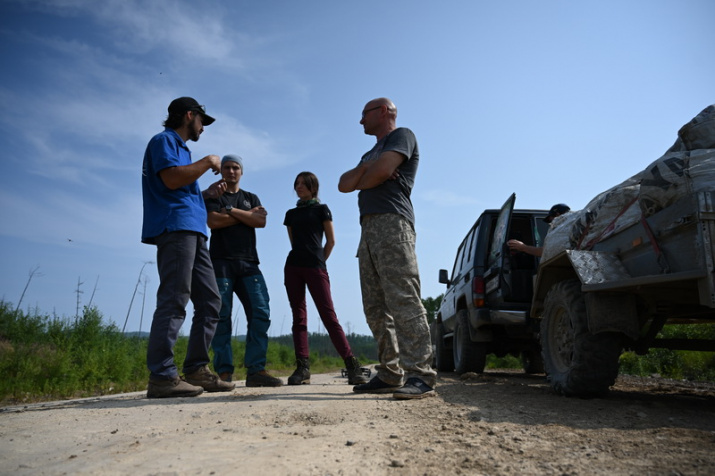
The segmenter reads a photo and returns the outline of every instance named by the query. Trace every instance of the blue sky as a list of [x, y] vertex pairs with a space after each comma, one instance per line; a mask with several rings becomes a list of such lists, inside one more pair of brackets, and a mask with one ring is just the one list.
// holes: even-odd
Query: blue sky
[[[72, 0], [0, 1], [0, 136], [3, 148], [0, 170], [0, 297], [16, 306], [32, 270], [37, 268], [21, 306], [68, 318], [76, 314], [78, 281], [80, 304], [95, 303], [106, 318], [123, 327], [142, 265], [154, 260], [155, 248], [140, 243], [142, 208], [140, 174], [143, 153], [149, 139], [161, 129], [169, 101], [182, 95], [194, 96], [217, 119], [191, 147], [194, 158], [235, 153], [245, 158], [241, 187], [258, 195], [269, 212], [267, 228], [258, 231], [259, 254], [271, 297], [273, 335], [290, 334], [291, 316], [281, 276], [289, 245], [282, 217], [296, 201], [291, 185], [298, 171], [316, 172], [321, 182], [321, 198], [333, 211], [337, 245], [328, 263], [338, 315], [347, 331], [370, 334], [362, 313], [356, 255], [359, 233], [356, 195], [337, 192], [337, 180], [375, 141], [358, 125], [363, 104], [376, 97], [388, 96], [398, 105], [398, 125], [412, 128], [420, 143], [421, 161], [414, 193], [423, 297], [438, 296], [445, 288], [436, 281], [439, 268], [451, 269], [457, 245], [483, 208], [497, 208], [515, 191], [517, 208], [548, 208], [559, 201], [579, 210], [598, 194], [645, 168], [675, 142], [678, 129], [714, 100], [715, 3], [709, 0], [492, 1], [309, 2]], [[158, 282], [155, 264], [147, 264], [142, 331], [149, 328]], [[143, 280], [128, 317], [127, 330], [140, 330]], [[324, 330], [311, 306], [308, 329], [313, 332]], [[245, 332], [245, 316], [238, 305], [239, 334]], [[210, 173], [199, 180], [203, 188], [216, 179]]]

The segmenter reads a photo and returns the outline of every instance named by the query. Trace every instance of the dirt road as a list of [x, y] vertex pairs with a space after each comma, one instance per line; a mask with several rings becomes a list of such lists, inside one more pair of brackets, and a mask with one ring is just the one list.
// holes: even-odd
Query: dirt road
[[232, 393], [202, 395], [194, 399], [147, 400], [143, 392], [107, 397], [0, 408], [0, 473], [17, 475], [94, 474], [182, 475], [186, 474], [303, 475], [443, 475], [447, 474], [524, 475], [715, 475], [715, 385], [696, 385], [659, 379], [620, 378], [608, 399], [566, 399], [552, 394], [543, 376], [528, 376], [518, 372], [493, 371], [460, 379], [454, 373], [440, 376], [437, 397], [414, 401], [394, 401], [391, 396], [356, 395], [339, 375], [314, 375], [312, 385], [274, 389], [246, 388], [243, 381]]

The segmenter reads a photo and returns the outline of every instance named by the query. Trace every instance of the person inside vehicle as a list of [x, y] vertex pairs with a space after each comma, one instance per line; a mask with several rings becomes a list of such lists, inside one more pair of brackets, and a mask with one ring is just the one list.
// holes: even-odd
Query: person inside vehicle
[[[541, 257], [543, 253], [543, 246], [536, 247], [536, 246], [527, 245], [520, 240], [512, 239], [507, 242], [511, 252], [512, 251], [519, 252], [523, 252], [534, 256]], [[542, 219], [550, 225], [554, 219], [570, 211], [570, 207], [563, 203], [559, 203], [551, 207], [547, 216]]]

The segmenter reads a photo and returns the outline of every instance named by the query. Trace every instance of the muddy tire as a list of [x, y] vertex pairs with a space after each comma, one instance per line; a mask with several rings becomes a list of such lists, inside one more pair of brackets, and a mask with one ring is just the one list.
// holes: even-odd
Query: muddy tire
[[452, 349], [448, 348], [444, 340], [444, 327], [442, 323], [436, 323], [435, 350], [435, 364], [437, 371], [448, 372], [454, 371], [454, 363]]
[[601, 333], [594, 335], [589, 332], [584, 297], [580, 289], [581, 285], [579, 280], [561, 281], [550, 289], [545, 300], [541, 326], [541, 339], [542, 353], [547, 379], [557, 393], [567, 396], [592, 397], [605, 395], [614, 383], [618, 373], [619, 357], [622, 350], [622, 338], [620, 334], [612, 333]]
[[468, 316], [466, 310], [461, 310], [457, 312], [453, 343], [453, 355], [455, 370], [459, 375], [468, 372], [483, 373], [486, 362], [486, 348], [485, 344], [472, 342], [470, 338]]

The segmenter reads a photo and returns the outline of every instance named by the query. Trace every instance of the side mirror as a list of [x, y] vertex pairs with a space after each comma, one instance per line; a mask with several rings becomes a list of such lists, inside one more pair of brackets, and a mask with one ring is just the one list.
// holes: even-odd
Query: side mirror
[[440, 269], [439, 272], [439, 283], [448, 285], [449, 287], [450, 282], [448, 276], [448, 271], [444, 269]]

